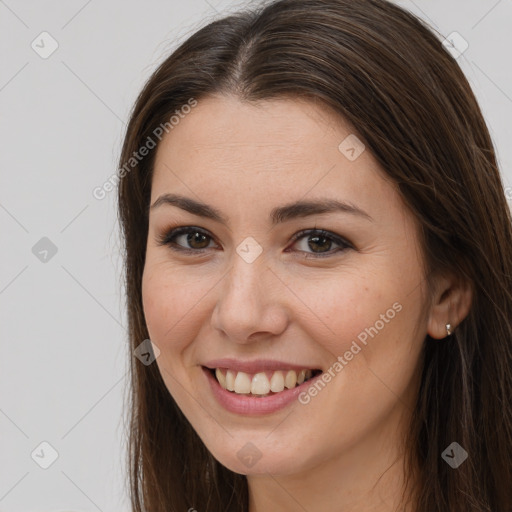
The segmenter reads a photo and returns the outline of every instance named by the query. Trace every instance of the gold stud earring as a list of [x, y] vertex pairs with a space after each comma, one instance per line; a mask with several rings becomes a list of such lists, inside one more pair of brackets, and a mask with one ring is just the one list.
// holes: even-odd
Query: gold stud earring
[[451, 329], [451, 325], [452, 324], [448, 323], [446, 325], [447, 336], [450, 336], [452, 333]]

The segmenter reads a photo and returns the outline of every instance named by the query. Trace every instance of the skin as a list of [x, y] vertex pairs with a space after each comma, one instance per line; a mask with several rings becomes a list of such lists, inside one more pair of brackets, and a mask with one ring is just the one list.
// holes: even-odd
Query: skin
[[[171, 204], [151, 209], [143, 283], [143, 306], [150, 337], [161, 352], [156, 361], [168, 390], [214, 457], [231, 470], [248, 476], [251, 512], [295, 510], [392, 511], [399, 501], [403, 479], [401, 436], [409, 421], [419, 382], [421, 348], [427, 333], [434, 338], [444, 338], [448, 321], [453, 331], [467, 313], [471, 297], [450, 276], [436, 277], [434, 301], [428, 304], [416, 221], [368, 149], [352, 162], [337, 147], [353, 130], [344, 120], [321, 105], [296, 99], [277, 99], [250, 105], [230, 96], [213, 96], [203, 100], [159, 143], [152, 182], [151, 204], [164, 193], [178, 193], [213, 206], [229, 220], [226, 225], [185, 211]], [[363, 347], [307, 405], [295, 402], [282, 410], [255, 418], [227, 412], [212, 396], [200, 365], [219, 357], [279, 359], [327, 371], [361, 333], [378, 321], [396, 302], [403, 308]], [[310, 215], [272, 226], [269, 216], [271, 209], [294, 201], [330, 198], [347, 201], [365, 211], [372, 219], [341, 212]], [[158, 239], [176, 226], [200, 227], [210, 238], [188, 243], [186, 235], [175, 238], [176, 244], [199, 252], [192, 256], [158, 244]], [[317, 228], [340, 236], [352, 245], [341, 252], [336, 241], [315, 243], [309, 234], [293, 242], [292, 236], [301, 230]], [[263, 252], [249, 264], [235, 250], [248, 237], [255, 238]], [[236, 455], [249, 442], [256, 446], [262, 457], [250, 469]], [[314, 259], [316, 253], [331, 255]]]

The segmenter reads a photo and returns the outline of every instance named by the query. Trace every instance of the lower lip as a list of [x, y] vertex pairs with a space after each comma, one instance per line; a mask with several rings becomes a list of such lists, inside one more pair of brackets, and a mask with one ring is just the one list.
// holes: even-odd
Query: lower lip
[[220, 385], [216, 378], [212, 375], [211, 371], [203, 367], [203, 371], [208, 381], [213, 394], [219, 403], [226, 409], [231, 412], [244, 415], [257, 415], [268, 414], [283, 409], [297, 399], [298, 395], [309, 387], [314, 381], [322, 376], [322, 373], [306, 381], [300, 385], [290, 389], [286, 389], [281, 392], [265, 397], [259, 397], [237, 394], [224, 389]]

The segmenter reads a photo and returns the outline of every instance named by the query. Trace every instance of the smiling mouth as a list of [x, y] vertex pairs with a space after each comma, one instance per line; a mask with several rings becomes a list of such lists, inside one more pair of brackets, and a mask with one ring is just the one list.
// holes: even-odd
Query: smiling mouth
[[222, 368], [218, 368], [214, 369], [206, 368], [214, 377], [223, 389], [235, 394], [259, 397], [271, 396], [296, 387], [313, 378], [322, 373], [322, 370], [303, 369], [298, 371], [292, 370], [282, 370], [261, 372], [254, 374]]

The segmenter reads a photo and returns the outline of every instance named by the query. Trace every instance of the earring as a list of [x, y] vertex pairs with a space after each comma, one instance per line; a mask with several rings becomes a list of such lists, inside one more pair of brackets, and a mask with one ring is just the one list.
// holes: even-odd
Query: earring
[[446, 325], [447, 336], [450, 336], [452, 333], [451, 329], [451, 325], [452, 324], [448, 323]]

